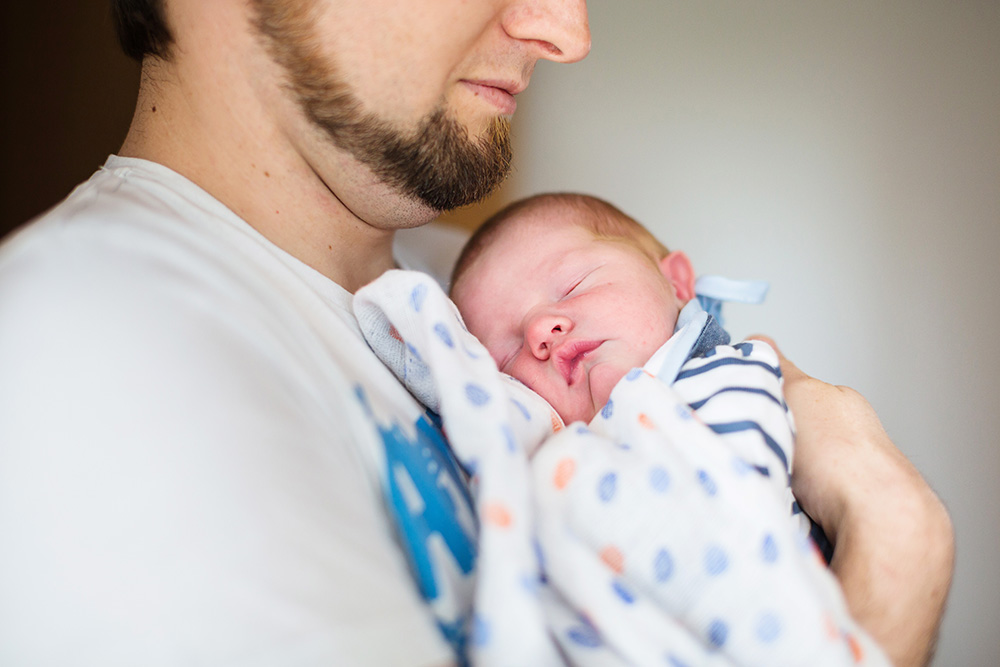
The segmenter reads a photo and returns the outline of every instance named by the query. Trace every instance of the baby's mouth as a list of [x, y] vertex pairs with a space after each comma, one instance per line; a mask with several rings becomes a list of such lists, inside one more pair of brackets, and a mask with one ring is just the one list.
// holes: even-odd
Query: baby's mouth
[[564, 378], [567, 385], [571, 386], [579, 380], [578, 368], [585, 357], [603, 344], [603, 340], [573, 340], [562, 344], [555, 350], [554, 359], [557, 370]]

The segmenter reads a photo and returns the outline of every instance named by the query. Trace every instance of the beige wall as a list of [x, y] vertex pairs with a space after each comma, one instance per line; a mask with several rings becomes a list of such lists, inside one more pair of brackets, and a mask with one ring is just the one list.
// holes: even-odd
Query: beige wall
[[1000, 2], [885, 0], [661, 3], [650, 0], [591, 1], [592, 54], [575, 66], [540, 66], [517, 112], [517, 172], [508, 197], [548, 190], [579, 190], [603, 195], [649, 225], [668, 246], [686, 250], [700, 272], [770, 280], [772, 291], [764, 307], [731, 307], [730, 328], [740, 336], [759, 330], [773, 335], [802, 368], [828, 380], [857, 387], [872, 401], [893, 437], [937, 489], [951, 509], [958, 532], [958, 569], [936, 665], [1000, 666], [1000, 567], [1000, 344]]

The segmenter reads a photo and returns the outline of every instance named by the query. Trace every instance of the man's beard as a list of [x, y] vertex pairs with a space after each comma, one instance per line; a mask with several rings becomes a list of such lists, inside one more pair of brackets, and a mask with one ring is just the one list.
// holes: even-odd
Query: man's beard
[[339, 147], [368, 167], [378, 178], [402, 194], [419, 200], [433, 210], [446, 211], [481, 200], [497, 189], [510, 172], [511, 148], [509, 121], [499, 116], [494, 119], [485, 135], [477, 141], [470, 139], [466, 130], [442, 106], [429, 114], [412, 134], [404, 133], [373, 113], [362, 111], [360, 103], [344, 83], [337, 78], [331, 64], [322, 55], [312, 28], [312, 1], [255, 0], [256, 15], [255, 24], [275, 61], [286, 71], [290, 86], [307, 117]]

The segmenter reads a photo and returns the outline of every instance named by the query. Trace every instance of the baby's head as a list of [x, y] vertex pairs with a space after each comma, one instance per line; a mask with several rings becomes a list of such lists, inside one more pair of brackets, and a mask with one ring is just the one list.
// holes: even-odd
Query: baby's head
[[694, 272], [688, 259], [682, 252], [669, 252], [644, 227], [612, 205], [594, 197], [574, 194], [547, 194], [522, 200], [495, 214], [473, 235], [461, 254], [452, 277], [451, 294], [470, 331], [484, 344], [501, 371], [512, 375], [546, 399], [566, 422], [590, 420], [606, 403], [613, 387], [630, 369], [641, 366], [672, 335], [680, 309], [694, 296]]

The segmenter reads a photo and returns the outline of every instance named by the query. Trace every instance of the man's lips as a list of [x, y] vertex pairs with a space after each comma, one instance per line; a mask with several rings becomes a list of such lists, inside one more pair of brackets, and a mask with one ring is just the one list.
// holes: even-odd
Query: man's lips
[[465, 85], [476, 95], [495, 105], [500, 111], [502, 115], [511, 115], [515, 112], [517, 104], [514, 96], [524, 90], [525, 84], [511, 81], [493, 80], [461, 80]]
[[576, 380], [577, 370], [585, 357], [599, 347], [605, 341], [597, 340], [575, 340], [566, 342], [558, 346], [553, 354], [555, 366], [558, 371], [564, 378], [568, 385], [573, 385]]

